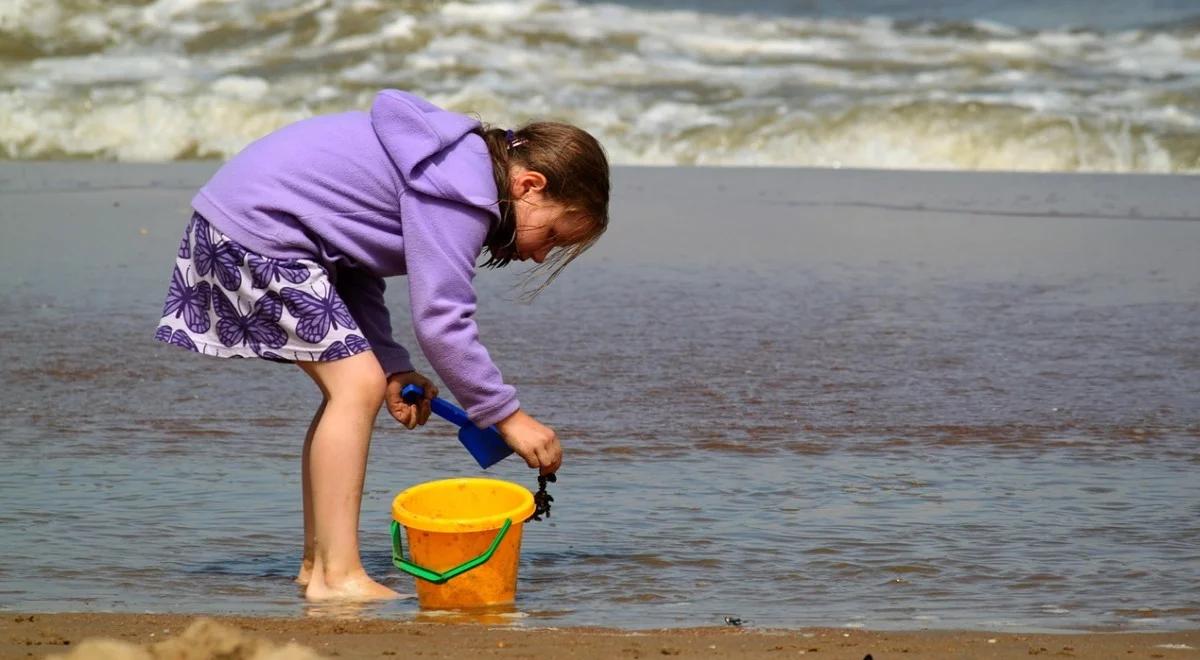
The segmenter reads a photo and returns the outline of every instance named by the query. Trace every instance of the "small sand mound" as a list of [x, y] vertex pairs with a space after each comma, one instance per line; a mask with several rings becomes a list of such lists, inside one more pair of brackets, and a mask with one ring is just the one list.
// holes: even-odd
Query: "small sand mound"
[[202, 618], [195, 621], [179, 636], [145, 646], [107, 639], [87, 639], [69, 654], [49, 656], [49, 660], [319, 660], [320, 656], [309, 648], [293, 643], [282, 646], [261, 638], [254, 638], [235, 628]]

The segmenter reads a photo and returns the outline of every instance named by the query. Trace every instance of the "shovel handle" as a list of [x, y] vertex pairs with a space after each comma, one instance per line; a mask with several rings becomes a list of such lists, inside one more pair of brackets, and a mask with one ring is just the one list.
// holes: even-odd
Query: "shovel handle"
[[[465, 411], [444, 399], [434, 397], [431, 401], [431, 409], [434, 413], [461, 428], [466, 425], [471, 423]], [[401, 397], [406, 403], [415, 404], [423, 398], [425, 393], [421, 386], [410, 384], [404, 387], [401, 392]]]

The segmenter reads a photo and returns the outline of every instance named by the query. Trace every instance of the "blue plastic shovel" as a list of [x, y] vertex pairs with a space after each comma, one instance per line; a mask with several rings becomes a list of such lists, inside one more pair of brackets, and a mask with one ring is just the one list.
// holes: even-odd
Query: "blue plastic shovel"
[[[471, 422], [464, 410], [443, 399], [435, 397], [431, 401], [432, 412], [459, 427], [458, 438], [481, 467], [485, 470], [514, 452], [506, 443], [494, 425], [485, 429], [480, 429]], [[404, 401], [411, 404], [417, 403], [424, 397], [424, 391], [422, 387], [410, 384], [402, 389], [401, 396]]]

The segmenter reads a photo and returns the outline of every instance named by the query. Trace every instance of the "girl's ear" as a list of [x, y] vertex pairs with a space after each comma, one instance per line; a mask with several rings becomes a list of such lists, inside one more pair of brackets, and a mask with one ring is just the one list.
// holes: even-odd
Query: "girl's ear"
[[545, 189], [547, 181], [544, 175], [536, 171], [525, 169], [520, 169], [512, 178], [511, 190], [513, 199], [520, 199], [530, 192], [541, 192]]

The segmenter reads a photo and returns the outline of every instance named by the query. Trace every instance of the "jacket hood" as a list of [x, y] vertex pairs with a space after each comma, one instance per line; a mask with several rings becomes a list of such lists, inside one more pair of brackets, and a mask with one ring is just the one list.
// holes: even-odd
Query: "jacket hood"
[[378, 138], [407, 185], [427, 195], [483, 208], [498, 217], [497, 193], [490, 153], [482, 137], [475, 132], [480, 126], [479, 122], [463, 115], [444, 110], [415, 95], [397, 90], [384, 90], [377, 95], [370, 110], [371, 123]]

